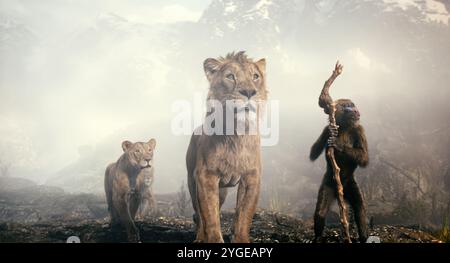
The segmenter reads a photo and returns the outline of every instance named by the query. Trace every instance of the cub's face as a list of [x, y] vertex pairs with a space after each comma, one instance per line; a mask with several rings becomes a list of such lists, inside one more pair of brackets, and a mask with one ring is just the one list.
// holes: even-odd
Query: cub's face
[[246, 107], [246, 111], [256, 111], [255, 102], [263, 101], [267, 99], [267, 92], [265, 82], [265, 60], [263, 59], [256, 62], [246, 59], [234, 60], [207, 58], [204, 63], [204, 67], [205, 73], [210, 83], [210, 89], [208, 99], [216, 100], [220, 101], [222, 105], [225, 105], [226, 101], [233, 101]]
[[155, 148], [156, 144], [155, 138], [147, 142], [139, 142], [133, 143], [129, 141], [125, 141], [122, 143], [122, 147], [127, 158], [132, 166], [139, 169], [151, 169], [153, 166], [153, 152]]

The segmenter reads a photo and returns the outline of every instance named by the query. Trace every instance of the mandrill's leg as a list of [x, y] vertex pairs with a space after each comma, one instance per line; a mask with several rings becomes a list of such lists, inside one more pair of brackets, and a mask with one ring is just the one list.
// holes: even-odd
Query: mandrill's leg
[[197, 170], [196, 176], [197, 194], [197, 200], [204, 233], [205, 237], [204, 241], [208, 243], [223, 243], [223, 238], [221, 233], [219, 203], [219, 176], [218, 176], [203, 169], [201, 170]]
[[335, 190], [331, 187], [322, 182], [319, 190], [318, 197], [314, 217], [314, 229], [315, 235], [314, 242], [318, 242], [322, 236], [323, 230], [325, 226], [325, 219], [331, 205], [335, 199], [336, 195]]
[[237, 196], [236, 213], [234, 221], [234, 231], [233, 236], [231, 242], [236, 243], [249, 243], [249, 232], [253, 217], [255, 213], [258, 200], [259, 196], [260, 184], [260, 176], [259, 172], [255, 171], [254, 173], [248, 174], [242, 177], [239, 184]]
[[346, 198], [349, 202], [354, 212], [354, 217], [358, 228], [359, 242], [364, 243], [367, 241], [368, 235], [367, 219], [366, 214], [365, 203], [362, 195], [356, 181], [352, 180], [349, 184], [348, 188], [345, 191]]

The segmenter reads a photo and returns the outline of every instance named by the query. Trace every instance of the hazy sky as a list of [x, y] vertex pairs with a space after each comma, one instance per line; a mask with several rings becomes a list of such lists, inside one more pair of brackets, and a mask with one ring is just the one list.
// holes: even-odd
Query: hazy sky
[[[123, 30], [132, 30], [138, 25], [168, 24], [186, 21], [197, 21], [210, 1], [202, 0], [177, 1], [173, 0], [159, 0], [155, 1], [135, 0], [126, 1], [114, 0], [81, 0], [77, 1], [67, 0], [0, 0], [0, 17], [3, 23], [10, 21], [23, 25], [34, 37], [23, 42], [32, 47], [30, 53], [25, 55], [18, 48], [7, 51], [12, 61], [22, 61], [15, 67], [3, 60], [0, 69], [4, 76], [16, 76], [12, 81], [6, 77], [1, 80], [2, 85], [0, 92], [3, 98], [0, 116], [2, 123], [0, 131], [4, 135], [1, 144], [1, 158], [14, 163], [14, 170], [29, 167], [38, 167], [44, 169], [45, 177], [77, 158], [79, 146], [97, 142], [125, 127], [146, 118], [152, 107], [159, 108], [153, 103], [144, 108], [131, 100], [141, 100], [146, 92], [154, 97], [159, 88], [163, 88], [168, 68], [160, 61], [164, 60], [164, 52], [159, 51], [156, 43], [152, 45], [147, 37], [103, 41], [102, 35], [98, 37], [89, 30], [97, 30], [106, 34], [113, 34], [121, 25], [109, 32], [107, 28], [100, 28], [99, 21], [112, 14], [128, 20], [123, 24], [131, 26]], [[16, 45], [8, 42], [10, 36], [21, 37], [22, 29], [14, 29], [9, 33], [2, 36], [3, 45]], [[143, 93], [128, 96], [130, 103], [119, 109], [115, 104], [123, 102], [127, 90], [137, 90]], [[3, 157], [14, 144], [14, 157]], [[109, 92], [110, 99], [103, 97], [102, 92]], [[161, 111], [170, 112], [170, 104]], [[96, 52], [91, 55], [83, 52]], [[159, 119], [159, 115], [151, 119]]]
[[[105, 166], [119, 157], [121, 140], [146, 140], [157, 137], [158, 162], [156, 166], [161, 177], [156, 183], [165, 182], [164, 191], [175, 190], [185, 178], [184, 157], [189, 137], [176, 137], [170, 134], [171, 106], [176, 99], [194, 100], [197, 95], [204, 100], [208, 85], [202, 69], [202, 63], [208, 56], [217, 57], [232, 51], [246, 49], [252, 58], [267, 58], [268, 81], [271, 99], [280, 99], [282, 109], [295, 119], [289, 122], [282, 131], [289, 133], [300, 121], [304, 126], [297, 141], [286, 143], [284, 136], [280, 144], [299, 148], [308, 166], [307, 152], [316, 135], [326, 123], [326, 117], [317, 105], [317, 95], [338, 57], [344, 63], [345, 72], [338, 82], [339, 88], [333, 91], [333, 97], [351, 97], [359, 105], [365, 124], [370, 116], [377, 117], [392, 105], [376, 105], [386, 96], [402, 94], [402, 99], [410, 104], [412, 95], [421, 93], [429, 82], [422, 74], [427, 71], [447, 72], [446, 55], [434, 47], [446, 46], [449, 41], [438, 32], [431, 41], [423, 35], [427, 27], [417, 27], [417, 21], [402, 20], [403, 16], [392, 18], [389, 12], [405, 10], [413, 14], [427, 11], [421, 18], [438, 30], [448, 30], [448, 13], [442, 4], [433, 0], [384, 0], [377, 3], [387, 3], [382, 17], [393, 20], [379, 21], [374, 17], [367, 19], [364, 13], [354, 17], [344, 16], [327, 24], [323, 19], [313, 27], [304, 26], [295, 32], [297, 24], [301, 22], [301, 11], [290, 17], [275, 13], [291, 11], [290, 1], [280, 1], [278, 6], [266, 1], [258, 2], [259, 10], [252, 7], [257, 1], [239, 2], [226, 6], [231, 24], [214, 18], [224, 14], [220, 6], [206, 25], [199, 23], [184, 35], [185, 39], [178, 38], [188, 27], [167, 27], [177, 22], [197, 21], [211, 1], [201, 0], [131, 0], [127, 1], [117, 0], [0, 0], [0, 56], [0, 160], [12, 163], [15, 175], [25, 176], [38, 180], [54, 176], [56, 172], [77, 162], [74, 172], [83, 171], [100, 180]], [[100, 150], [98, 159], [78, 161], [80, 151], [85, 153], [90, 148]], [[218, 27], [227, 32], [224, 39], [211, 40], [216, 36]], [[266, 15], [271, 7], [271, 18], [258, 20], [262, 24], [253, 24], [261, 15]], [[182, 44], [190, 45], [181, 62], [178, 58], [179, 53], [184, 52]], [[12, 27], [11, 20], [25, 27]], [[421, 69], [420, 59], [424, 60], [426, 69]], [[257, 19], [244, 21], [250, 15], [254, 15]], [[440, 86], [441, 79], [436, 79], [433, 85]], [[336, 1], [321, 1], [333, 6]], [[442, 79], [446, 73], [437, 73]]]
[[131, 0], [127, 1], [115, 0], [79, 0], [75, 1], [71, 0], [44, 0], [40, 1], [28, 0], [0, 0], [0, 14], [6, 14], [14, 17], [27, 24], [33, 25], [33, 29], [37, 30], [41, 34], [57, 35], [69, 32], [78, 28], [92, 23], [92, 18], [102, 13], [115, 13], [127, 18], [131, 22], [151, 24], [156, 23], [168, 23], [182, 21], [196, 21], [200, 16], [202, 12], [210, 2], [209, 0], [188, 0], [184, 1], [174, 0]]

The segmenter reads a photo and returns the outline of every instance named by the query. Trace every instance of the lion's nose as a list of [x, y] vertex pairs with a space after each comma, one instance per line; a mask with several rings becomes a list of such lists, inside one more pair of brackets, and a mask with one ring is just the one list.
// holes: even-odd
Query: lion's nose
[[149, 158], [145, 158], [145, 161], [149, 162], [153, 159], [151, 157]]
[[249, 99], [255, 95], [256, 94], [256, 90], [252, 89], [243, 89], [239, 90], [239, 93], [244, 96], [248, 98]]

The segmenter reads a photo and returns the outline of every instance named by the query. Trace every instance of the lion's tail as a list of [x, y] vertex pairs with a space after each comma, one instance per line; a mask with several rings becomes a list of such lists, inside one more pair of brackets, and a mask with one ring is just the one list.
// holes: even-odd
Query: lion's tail
[[112, 166], [115, 164], [113, 163], [109, 165], [108, 165], [105, 171], [105, 178], [104, 182], [106, 198], [107, 200], [108, 209], [109, 213], [111, 211], [112, 203], [112, 180], [113, 180], [111, 172]]

